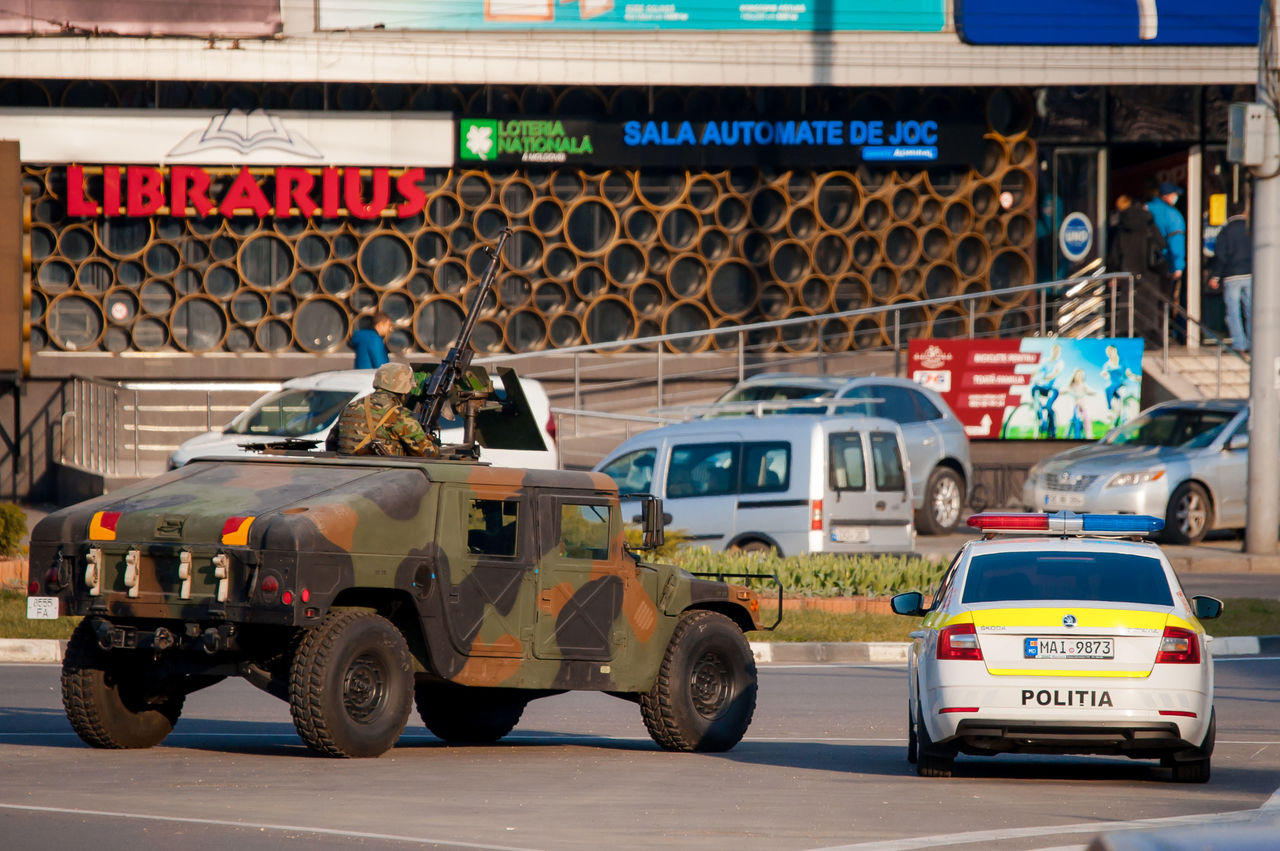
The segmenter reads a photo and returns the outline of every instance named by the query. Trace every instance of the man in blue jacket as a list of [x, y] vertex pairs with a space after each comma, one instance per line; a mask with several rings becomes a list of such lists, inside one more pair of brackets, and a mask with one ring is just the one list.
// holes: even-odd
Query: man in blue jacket
[[385, 343], [385, 338], [392, 329], [393, 323], [389, 316], [380, 311], [374, 314], [371, 328], [358, 329], [351, 334], [349, 344], [355, 354], [354, 369], [377, 368], [387, 363], [389, 359], [388, 350]]
[[1184, 217], [1175, 206], [1182, 192], [1181, 188], [1168, 180], [1159, 185], [1158, 192], [1150, 190], [1146, 207], [1153, 217], [1157, 227], [1166, 244], [1166, 255], [1169, 262], [1170, 276], [1173, 282], [1173, 296], [1177, 301], [1186, 264], [1186, 223]]

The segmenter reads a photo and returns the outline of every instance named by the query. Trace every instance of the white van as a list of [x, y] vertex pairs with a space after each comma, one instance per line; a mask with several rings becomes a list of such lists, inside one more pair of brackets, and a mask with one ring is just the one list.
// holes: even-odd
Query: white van
[[[913, 503], [900, 426], [888, 419], [862, 416], [797, 415], [698, 420], [657, 428], [626, 440], [594, 468], [616, 480], [621, 493], [650, 493], [663, 498], [664, 511], [671, 516], [666, 528], [689, 534], [695, 542], [717, 549], [776, 550], [783, 555], [817, 552], [905, 552], [914, 548]], [[639, 504], [623, 502], [628, 517]]]
[[[329, 431], [349, 401], [372, 392], [374, 369], [326, 371], [285, 381], [280, 389], [265, 394], [240, 413], [226, 426], [194, 437], [181, 444], [170, 456], [169, 468], [181, 466], [196, 457], [244, 456], [250, 453], [249, 446], [273, 441], [292, 440], [315, 442], [322, 448]], [[481, 447], [480, 460], [501, 466], [557, 470], [559, 461], [555, 440], [555, 427], [547, 395], [541, 384], [531, 379], [520, 379], [520, 384], [535, 420], [545, 449], [504, 449]], [[441, 417], [440, 436], [444, 443], [461, 443], [463, 430], [461, 422]], [[497, 389], [502, 390], [501, 376], [491, 377]]]

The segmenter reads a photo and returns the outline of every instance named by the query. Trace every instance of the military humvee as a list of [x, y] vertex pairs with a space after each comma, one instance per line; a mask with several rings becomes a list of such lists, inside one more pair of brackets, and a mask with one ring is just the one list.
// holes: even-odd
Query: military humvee
[[[603, 473], [501, 469], [474, 463], [403, 458], [288, 455], [255, 459], [197, 461], [138, 485], [50, 514], [34, 528], [29, 549], [32, 610], [84, 616], [67, 646], [62, 675], [64, 708], [75, 731], [87, 744], [110, 749], [157, 745], [174, 728], [186, 695], [234, 674], [289, 702], [297, 731], [310, 749], [340, 757], [377, 757], [397, 743], [414, 700], [423, 721], [434, 734], [448, 742], [492, 742], [511, 732], [529, 700], [570, 690], [599, 690], [639, 703], [648, 732], [665, 750], [722, 751], [738, 743], [751, 721], [756, 700], [756, 669], [743, 631], [759, 628], [757, 595], [749, 588], [646, 562], [625, 547], [617, 486]], [[651, 538], [660, 526], [660, 502], [646, 503], [645, 528]]]

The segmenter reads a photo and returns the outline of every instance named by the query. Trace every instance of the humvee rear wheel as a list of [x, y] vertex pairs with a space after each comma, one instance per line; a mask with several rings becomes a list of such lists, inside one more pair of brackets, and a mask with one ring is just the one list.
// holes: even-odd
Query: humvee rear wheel
[[665, 750], [711, 752], [726, 751], [738, 743], [746, 732], [754, 713], [757, 693], [757, 675], [755, 663], [748, 644], [740, 629], [727, 616], [707, 611], [691, 611], [682, 614], [671, 639], [654, 685], [640, 700], [643, 718], [652, 738]]
[[127, 749], [151, 747], [163, 741], [172, 730], [180, 715], [186, 696], [149, 693], [147, 681], [147, 664], [132, 656], [128, 658], [101, 650], [89, 619], [85, 619], [76, 628], [68, 643], [63, 662], [61, 681], [63, 702], [67, 717], [77, 735], [88, 744], [100, 748]]
[[328, 614], [322, 622], [304, 636], [294, 657], [290, 675], [290, 707], [297, 732], [309, 748], [325, 755], [339, 757], [377, 757], [395, 745], [407, 721], [412, 693], [412, 670], [410, 653], [402, 634], [385, 618], [369, 612], [341, 611]]
[[415, 690], [417, 709], [423, 722], [433, 735], [449, 743], [490, 743], [498, 741], [511, 732], [519, 721], [526, 705], [526, 700], [511, 696], [507, 690], [442, 684], [419, 684]]

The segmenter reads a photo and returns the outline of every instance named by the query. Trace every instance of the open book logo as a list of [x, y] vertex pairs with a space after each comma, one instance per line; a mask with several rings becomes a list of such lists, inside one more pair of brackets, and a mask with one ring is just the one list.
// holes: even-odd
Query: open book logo
[[211, 117], [206, 127], [189, 134], [166, 155], [170, 157], [178, 157], [220, 149], [231, 149], [245, 155], [254, 151], [270, 149], [318, 160], [324, 156], [303, 136], [287, 129], [279, 117], [258, 109], [247, 112], [237, 109], [232, 109], [224, 114]]

